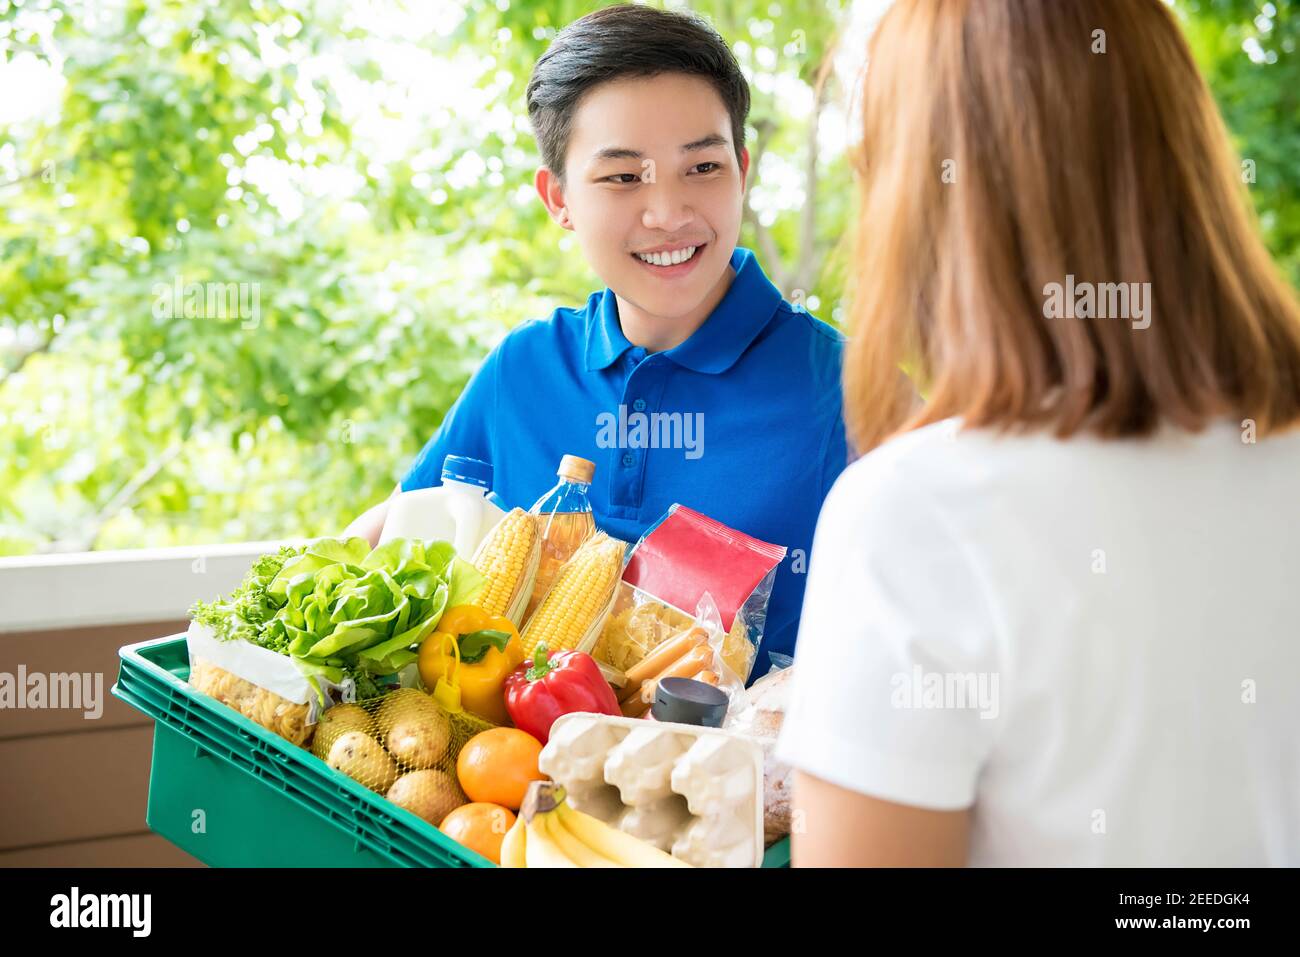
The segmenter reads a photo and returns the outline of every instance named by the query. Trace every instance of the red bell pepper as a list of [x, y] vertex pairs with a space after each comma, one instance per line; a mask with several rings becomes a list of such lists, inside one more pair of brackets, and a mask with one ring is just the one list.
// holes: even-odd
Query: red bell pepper
[[549, 652], [543, 642], [536, 647], [532, 662], [525, 661], [506, 678], [504, 689], [506, 708], [515, 726], [529, 733], [545, 744], [554, 721], [562, 715], [578, 712], [590, 712], [617, 716], [621, 713], [616, 695], [591, 656], [581, 652]]

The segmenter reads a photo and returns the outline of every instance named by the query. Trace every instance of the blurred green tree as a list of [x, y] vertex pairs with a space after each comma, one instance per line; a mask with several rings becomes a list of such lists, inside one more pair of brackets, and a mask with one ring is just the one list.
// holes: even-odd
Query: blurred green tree
[[[0, 475], [0, 554], [255, 539], [336, 533], [350, 517], [388, 492], [490, 346], [515, 323], [582, 300], [596, 284], [567, 235], [550, 224], [529, 185], [537, 159], [522, 103], [530, 66], [561, 26], [599, 5], [583, 0], [382, 0], [362, 7], [338, 0], [0, 0]], [[864, 45], [846, 0], [698, 0], [692, 4], [730, 41], [755, 91], [748, 141], [754, 164], [742, 235], [786, 294], [832, 322], [840, 319], [846, 263], [841, 243], [852, 210], [843, 108], [846, 67]], [[1242, 150], [1258, 172], [1252, 188], [1271, 248], [1293, 276], [1300, 275], [1297, 22], [1286, 5], [1230, 0], [1179, 0], [1178, 11]]]
[[1300, 54], [1300, 13], [1292, 0], [1180, 0], [1176, 6], [1190, 44], [1214, 94], [1243, 160], [1243, 179], [1251, 193], [1268, 246], [1293, 283], [1300, 284]]

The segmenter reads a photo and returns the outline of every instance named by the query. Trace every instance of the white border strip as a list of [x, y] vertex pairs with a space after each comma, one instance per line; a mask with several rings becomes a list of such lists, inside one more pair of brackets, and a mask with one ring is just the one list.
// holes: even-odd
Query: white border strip
[[284, 542], [274, 541], [197, 546], [8, 557], [0, 558], [0, 633], [167, 621], [186, 619], [192, 602], [227, 594], [240, 582], [257, 556], [275, 551]]

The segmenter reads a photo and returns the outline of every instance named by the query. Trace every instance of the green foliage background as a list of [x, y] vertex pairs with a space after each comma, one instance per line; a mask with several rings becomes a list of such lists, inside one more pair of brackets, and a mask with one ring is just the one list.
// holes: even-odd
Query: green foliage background
[[[0, 554], [260, 539], [332, 533], [391, 489], [487, 350], [515, 323], [582, 300], [599, 283], [529, 191], [537, 158], [521, 102], [530, 67], [559, 27], [601, 4], [575, 0], [408, 0], [362, 6], [339, 0], [0, 0], [0, 56], [8, 64], [28, 55], [57, 67], [64, 81], [55, 109], [0, 132]], [[826, 135], [843, 92], [827, 62], [837, 43], [849, 45], [847, 0], [700, 0], [688, 6], [708, 16], [737, 51], [755, 92], [749, 146], [757, 162], [741, 243], [758, 249], [778, 285], [828, 320], [839, 319], [845, 267], [841, 246], [852, 201], [846, 157]], [[1293, 278], [1300, 278], [1300, 57], [1300, 21], [1288, 0], [1178, 0], [1176, 8], [1243, 154], [1257, 164], [1252, 191], [1270, 247]], [[179, 283], [257, 283], [257, 316], [160, 311], [158, 289]], [[442, 63], [473, 83], [463, 102], [442, 102], [431, 65]], [[409, 18], [385, 27], [384, 8]]]

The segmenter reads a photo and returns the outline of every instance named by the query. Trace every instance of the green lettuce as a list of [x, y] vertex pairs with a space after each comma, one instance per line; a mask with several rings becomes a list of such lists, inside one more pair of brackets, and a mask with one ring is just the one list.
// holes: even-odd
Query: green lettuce
[[208, 625], [221, 640], [245, 640], [292, 658], [318, 691], [317, 679], [391, 675], [417, 659], [419, 645], [433, 631], [446, 608], [475, 601], [487, 583], [483, 574], [457, 555], [449, 542], [398, 538], [372, 550], [364, 538], [343, 539], [323, 539], [306, 546], [282, 547], [276, 554], [259, 558], [244, 580], [227, 601], [199, 602], [191, 609], [191, 618]]
[[258, 557], [241, 583], [226, 601], [198, 602], [189, 610], [192, 620], [209, 626], [219, 640], [244, 640], [282, 654], [287, 653], [287, 645], [274, 643], [274, 639], [263, 633], [263, 625], [274, 617], [283, 602], [267, 592], [268, 588], [279, 573], [285, 563], [302, 552], [302, 547], [282, 546], [277, 553]]

